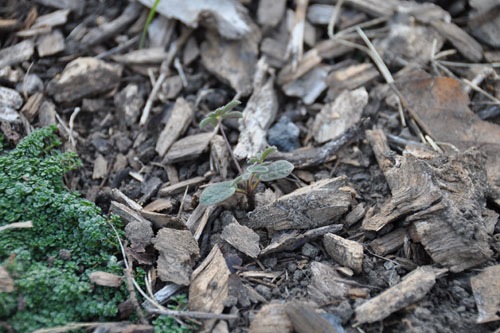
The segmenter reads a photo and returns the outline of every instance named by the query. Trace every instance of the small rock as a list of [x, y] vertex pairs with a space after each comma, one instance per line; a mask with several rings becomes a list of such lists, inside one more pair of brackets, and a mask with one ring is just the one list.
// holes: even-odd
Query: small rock
[[309, 243], [307, 243], [303, 245], [301, 253], [305, 256], [312, 258], [316, 257], [319, 253], [319, 248]]
[[300, 147], [299, 137], [300, 129], [287, 117], [281, 117], [279, 121], [269, 129], [268, 134], [268, 143], [277, 147], [280, 150], [278, 151], [287, 152], [291, 151]]
[[267, 300], [270, 300], [272, 296], [272, 292], [270, 288], [264, 285], [260, 285], [259, 283], [259, 285], [255, 287], [255, 290]]

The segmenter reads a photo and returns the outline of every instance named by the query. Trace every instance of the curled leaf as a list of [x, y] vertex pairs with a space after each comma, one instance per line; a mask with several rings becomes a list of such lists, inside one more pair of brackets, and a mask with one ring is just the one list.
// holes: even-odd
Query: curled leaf
[[200, 197], [200, 204], [205, 206], [217, 204], [227, 199], [233, 195], [236, 191], [237, 187], [232, 181], [227, 181], [225, 182], [217, 183], [209, 186], [203, 191]]
[[270, 163], [267, 167], [268, 171], [264, 173], [259, 173], [257, 176], [259, 180], [264, 181], [270, 181], [279, 179], [287, 177], [294, 169], [294, 165], [286, 160], [278, 160]]

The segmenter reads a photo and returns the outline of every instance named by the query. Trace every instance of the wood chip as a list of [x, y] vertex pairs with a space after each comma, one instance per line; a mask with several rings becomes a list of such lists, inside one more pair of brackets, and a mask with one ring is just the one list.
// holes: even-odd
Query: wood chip
[[54, 97], [57, 102], [74, 102], [90, 96], [103, 93], [118, 87], [122, 73], [122, 67], [118, 65], [107, 63], [101, 60], [95, 58], [83, 57], [72, 61], [67, 65], [62, 73], [49, 82], [47, 88], [47, 92]]
[[346, 216], [344, 220], [344, 225], [349, 228], [359, 221], [365, 216], [366, 210], [366, 209], [363, 203], [361, 203], [355, 206]]
[[102, 179], [106, 177], [108, 173], [108, 163], [106, 159], [101, 154], [97, 154], [97, 156], [95, 160], [94, 159], [94, 164], [92, 176], [93, 179]]
[[124, 10], [120, 12], [120, 16], [109, 22], [107, 22], [89, 30], [81, 40], [81, 47], [84, 48], [100, 43], [116, 35], [126, 29], [128, 25], [137, 20], [141, 12], [141, 7], [138, 3], [134, 2], [130, 2]]
[[34, 42], [28, 39], [19, 43], [9, 47], [5, 47], [0, 50], [0, 69], [5, 68], [3, 67], [15, 65], [27, 60], [30, 59], [34, 52]]
[[387, 234], [372, 241], [369, 245], [372, 250], [377, 254], [381, 256], [384, 256], [395, 251], [403, 246], [404, 242], [407, 232], [405, 228], [399, 228]]
[[326, 333], [337, 332], [337, 330], [324, 318], [315, 311], [310, 305], [302, 303], [295, 302], [285, 304], [285, 310], [294, 328], [295, 332], [302, 333]]
[[[228, 296], [228, 282], [230, 273], [225, 260], [218, 246], [214, 246], [210, 252], [200, 265], [196, 269], [192, 275], [191, 283], [189, 287], [189, 308], [193, 311], [198, 311], [209, 312], [218, 314], [222, 313], [224, 307], [224, 303]], [[214, 320], [209, 320], [204, 322], [203, 330], [209, 332], [211, 327], [215, 324]]]
[[158, 266], [158, 275], [162, 281], [175, 283], [179, 285], [189, 285], [192, 271], [195, 261], [199, 256], [199, 250], [198, 245], [190, 231], [186, 230], [179, 230], [167, 228], [161, 228], [158, 232], [155, 238], [151, 239], [155, 248], [159, 251]]
[[279, 73], [277, 78], [277, 82], [280, 86], [288, 83], [299, 78], [314, 68], [321, 63], [322, 59], [318, 53], [317, 49], [312, 49], [306, 52], [302, 58], [298, 63], [295, 70], [291, 64], [286, 65]]
[[116, 55], [111, 57], [114, 61], [122, 63], [131, 65], [132, 64], [159, 64], [163, 62], [168, 57], [168, 53], [162, 48], [150, 48], [146, 49], [135, 50], [130, 52], [122, 55]]
[[257, 13], [257, 20], [260, 25], [268, 28], [275, 27], [282, 19], [284, 17], [286, 5], [286, 0], [263, 0], [259, 2]]
[[62, 10], [57, 10], [47, 14], [39, 16], [31, 27], [31, 28], [48, 27], [53, 27], [66, 24], [70, 10], [68, 9], [60, 9]]
[[252, 258], [256, 258], [259, 254], [260, 250], [259, 245], [259, 235], [249, 228], [245, 226], [240, 225], [233, 216], [233, 222], [228, 225], [224, 227], [220, 237], [224, 240], [230, 244], [235, 248], [240, 251]]
[[89, 274], [89, 278], [91, 282], [95, 284], [100, 286], [111, 287], [118, 287], [122, 284], [123, 277], [111, 273], [100, 271], [94, 271]]
[[125, 205], [115, 201], [111, 201], [110, 211], [119, 216], [126, 222], [125, 231], [127, 238], [131, 243], [131, 247], [137, 252], [144, 252], [146, 247], [151, 244], [151, 241], [154, 234], [151, 226], [151, 222], [147, 220], [138, 213]]
[[249, 37], [239, 41], [232, 41], [224, 39], [218, 35], [213, 33], [206, 33], [206, 39], [201, 45], [201, 56], [203, 64], [206, 69], [230, 84], [233, 89], [242, 96], [248, 96], [252, 91], [252, 84], [256, 66], [258, 53], [258, 42], [261, 38], [256, 32], [255, 36]]
[[368, 102], [368, 94], [365, 88], [362, 87], [352, 91], [344, 91], [331, 103], [325, 104], [320, 113], [315, 118], [311, 130], [316, 141], [320, 143], [323, 143], [339, 137], [348, 129], [358, 122], [364, 109]]
[[337, 235], [333, 234], [326, 234], [323, 239], [323, 243], [328, 254], [341, 265], [351, 268], [354, 272], [358, 273], [362, 273], [362, 267], [364, 255], [363, 254], [363, 246], [357, 242], [351, 240], [345, 239]]
[[350, 282], [339, 275], [334, 268], [326, 264], [318, 262], [312, 262], [310, 266], [311, 272], [311, 281], [308, 287], [308, 292], [312, 300], [313, 300], [319, 305], [324, 305], [331, 304], [340, 300], [348, 298], [350, 287]]
[[292, 251], [299, 248], [306, 243], [319, 237], [323, 236], [328, 233], [335, 233], [341, 231], [344, 227], [340, 224], [334, 224], [309, 230], [304, 233], [300, 233], [296, 230], [285, 232], [281, 234], [275, 235], [268, 246], [261, 251], [260, 255], [263, 256], [272, 253], [287, 251]]
[[370, 63], [363, 64], [357, 64], [333, 71], [327, 76], [325, 82], [330, 88], [329, 95], [336, 97], [344, 89], [352, 90], [366, 85], [379, 76], [378, 70]]
[[170, 164], [188, 160], [191, 160], [196, 158], [204, 152], [207, 148], [215, 132], [211, 132], [209, 133], [202, 133], [194, 135], [188, 136], [175, 142], [171, 147], [165, 156], [162, 162], [164, 164]]
[[404, 308], [422, 299], [432, 288], [439, 277], [447, 271], [446, 269], [437, 269], [430, 266], [421, 266], [404, 277], [403, 281], [381, 293], [377, 296], [360, 305], [355, 308], [356, 318], [357, 323], [361, 324], [366, 323], [373, 323], [381, 320], [387, 317], [391, 314]]
[[62, 34], [58, 29], [50, 33], [40, 36], [37, 40], [37, 51], [40, 57], [45, 57], [53, 55], [63, 51], [65, 49], [65, 45], [64, 38]]
[[278, 332], [283, 333], [293, 333], [293, 328], [292, 323], [289, 318], [285, 311], [285, 305], [281, 304], [269, 304], [263, 306], [257, 313], [251, 322], [250, 321], [249, 333], [274, 333]]
[[139, 116], [145, 103], [144, 98], [140, 92], [138, 84], [130, 83], [118, 93], [116, 94], [114, 99], [114, 103], [120, 113], [120, 118], [125, 120], [125, 123], [129, 126], [136, 123]]
[[334, 223], [338, 219], [345, 213], [346, 213], [352, 204], [352, 194], [354, 189], [347, 187], [347, 177], [337, 177], [337, 178], [322, 180], [305, 187], [299, 189], [278, 199], [277, 201], [264, 206], [259, 206], [250, 214], [249, 218], [248, 226], [252, 228], [266, 228], [275, 230], [294, 229], [309, 229]]
[[23, 116], [30, 122], [32, 122], [35, 118], [38, 113], [39, 110], [44, 98], [42, 93], [36, 93], [32, 95], [31, 95], [26, 102], [20, 111]]
[[184, 192], [186, 187], [196, 187], [205, 181], [207, 179], [204, 177], [199, 176], [197, 177], [191, 178], [184, 181], [182, 181], [172, 185], [167, 185], [160, 188], [159, 193], [158, 191], [159, 196], [166, 197], [168, 197], [179, 193], [183, 193]]
[[162, 102], [166, 102], [169, 100], [177, 98], [177, 97], [182, 90], [183, 88], [183, 83], [181, 78], [179, 75], [175, 75], [169, 77], [165, 79], [161, 86], [161, 90], [158, 93], [158, 97]]
[[221, 135], [215, 135], [212, 139], [210, 143], [210, 159], [214, 166], [215, 170], [223, 179], [227, 179], [228, 172], [230, 165], [231, 158], [230, 153], [225, 142], [225, 141]]
[[[217, 30], [220, 35], [229, 39], [239, 39], [251, 32], [251, 28], [249, 24], [251, 20], [245, 7], [237, 1], [225, 0], [212, 1], [208, 2], [203, 0], [191, 0], [188, 2], [181, 0], [160, 1], [156, 7], [156, 12], [167, 17], [176, 19], [193, 28], [197, 28], [200, 23]], [[144, 5], [150, 8], [155, 4], [155, 0], [138, 0]]]
[[482, 272], [471, 278], [470, 282], [478, 310], [478, 314], [477, 323], [485, 323], [500, 320], [499, 305], [500, 307], [500, 282], [499, 278], [500, 272], [500, 265], [496, 265], [490, 267], [484, 268]]
[[260, 59], [257, 68], [256, 81], [254, 84], [254, 91], [247, 104], [243, 112], [243, 117], [240, 121], [240, 133], [238, 143], [234, 149], [233, 153], [236, 158], [241, 159], [250, 158], [255, 156], [266, 148], [268, 144], [266, 138], [267, 131], [275, 119], [278, 109], [278, 102], [276, 92], [274, 88], [274, 78], [270, 77], [266, 80], [265, 72], [268, 67], [264, 59]]
[[473, 62], [480, 62], [483, 56], [483, 50], [480, 44], [472, 37], [455, 24], [439, 21], [431, 21], [431, 26], [435, 29], [447, 39], [450, 41], [450, 42], [464, 57]]
[[180, 136], [184, 133], [192, 120], [194, 115], [194, 111], [191, 106], [184, 98], [180, 97], [176, 101], [172, 110], [170, 116], [157, 141], [155, 149], [158, 154], [163, 157], [168, 150], [177, 139]]
[[399, 0], [387, 0], [383, 2], [376, 0], [345, 0], [345, 4], [371, 15], [378, 17], [381, 16], [392, 16], [400, 2]]
[[329, 66], [323, 66], [319, 65], [304, 75], [300, 78], [294, 81], [290, 82], [286, 84], [282, 87], [284, 93], [288, 96], [295, 96], [301, 98], [306, 105], [312, 104], [321, 94], [327, 87], [325, 80], [328, 74]]
[[144, 209], [145, 211], [154, 212], [166, 211], [168, 212], [172, 209], [174, 204], [172, 199], [170, 198], [157, 198], [145, 206]]

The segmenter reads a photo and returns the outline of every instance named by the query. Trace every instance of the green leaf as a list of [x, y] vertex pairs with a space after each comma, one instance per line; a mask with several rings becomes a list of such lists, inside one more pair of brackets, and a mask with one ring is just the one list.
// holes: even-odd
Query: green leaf
[[206, 117], [200, 122], [199, 127], [202, 129], [208, 125], [211, 124], [212, 126], [216, 126], [217, 122], [217, 120], [213, 118], [209, 115]]
[[268, 166], [267, 168], [266, 166], [259, 164], [253, 164], [255, 165], [248, 166], [247, 169], [248, 172], [257, 174], [261, 174], [269, 172]]
[[145, 26], [144, 26], [142, 34], [139, 45], [139, 49], [142, 49], [144, 45], [145, 40], [147, 33], [147, 31], [153, 19], [156, 12], [156, 9], [158, 5], [160, 2], [160, 0], [155, 0], [155, 1], [149, 12]]
[[270, 154], [278, 150], [277, 149], [275, 146], [269, 146], [261, 153], [260, 157], [261, 161], [264, 161], [267, 157]]
[[225, 105], [215, 110], [215, 111], [217, 114], [221, 114], [223, 115], [232, 110], [232, 109], [242, 103], [238, 100], [233, 100], [231, 101]]
[[236, 191], [237, 187], [233, 183], [233, 181], [228, 181], [224, 182], [218, 183], [208, 186], [202, 193], [200, 197], [200, 204], [206, 206], [210, 205], [214, 205], [223, 201], [227, 199], [233, 195]]
[[225, 113], [223, 118], [225, 119], [230, 118], [243, 118], [243, 116], [242, 112], [238, 111], [231, 111], [226, 113]]
[[293, 164], [285, 160], [279, 160], [270, 163], [267, 167], [268, 171], [267, 173], [262, 173], [258, 174], [258, 179], [262, 181], [270, 181], [287, 177], [293, 170], [294, 168]]

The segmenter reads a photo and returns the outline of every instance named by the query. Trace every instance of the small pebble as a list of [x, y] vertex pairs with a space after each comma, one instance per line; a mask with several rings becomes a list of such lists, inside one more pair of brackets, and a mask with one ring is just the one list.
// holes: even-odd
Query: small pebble
[[303, 245], [301, 253], [305, 256], [310, 257], [308, 258], [313, 258], [317, 256], [319, 252], [319, 248], [309, 243], [307, 243]]
[[272, 296], [272, 293], [270, 288], [264, 285], [259, 284], [259, 285], [255, 287], [255, 290], [267, 300], [270, 300]]
[[287, 117], [281, 117], [279, 121], [269, 129], [268, 134], [268, 142], [269, 144], [277, 147], [279, 151], [288, 152], [296, 149], [300, 147], [299, 137], [300, 129]]

